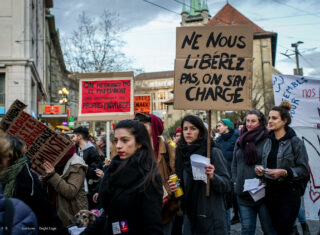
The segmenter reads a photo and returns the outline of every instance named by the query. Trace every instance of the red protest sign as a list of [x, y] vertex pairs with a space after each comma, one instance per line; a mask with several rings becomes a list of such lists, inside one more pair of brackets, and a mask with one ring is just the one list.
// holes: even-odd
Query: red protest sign
[[149, 114], [150, 112], [150, 95], [142, 95], [140, 96], [134, 96], [134, 113], [140, 113]]
[[19, 138], [25, 142], [27, 150], [26, 155], [30, 160], [32, 169], [40, 174], [44, 174], [44, 169], [42, 165], [44, 161], [47, 161], [54, 165], [63, 157], [68, 150], [72, 147], [73, 143], [69, 140], [60, 135], [49, 128], [34, 118], [29, 114], [22, 110], [27, 106], [18, 100], [16, 100], [11, 106], [3, 118], [0, 123], [0, 128], [4, 131], [9, 135], [15, 136]]
[[133, 73], [102, 73], [82, 74], [79, 86], [79, 106], [78, 121], [101, 121], [116, 120], [132, 118], [133, 114]]

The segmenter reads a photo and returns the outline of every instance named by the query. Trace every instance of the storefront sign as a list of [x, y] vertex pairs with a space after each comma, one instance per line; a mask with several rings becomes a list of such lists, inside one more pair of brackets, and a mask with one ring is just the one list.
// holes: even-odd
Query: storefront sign
[[58, 106], [52, 106], [46, 105], [45, 108], [45, 113], [48, 114], [52, 114], [50, 113], [55, 114], [61, 113], [60, 112], [60, 107]]

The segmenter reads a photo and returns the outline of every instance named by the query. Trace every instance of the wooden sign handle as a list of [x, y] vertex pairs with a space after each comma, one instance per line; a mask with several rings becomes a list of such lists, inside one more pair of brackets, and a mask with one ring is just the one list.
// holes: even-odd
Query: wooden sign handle
[[[207, 156], [210, 160], [211, 150], [211, 110], [209, 110], [208, 113], [208, 128], [207, 145]], [[206, 192], [206, 196], [209, 197], [210, 195], [210, 180], [209, 175], [207, 175], [207, 179]]]

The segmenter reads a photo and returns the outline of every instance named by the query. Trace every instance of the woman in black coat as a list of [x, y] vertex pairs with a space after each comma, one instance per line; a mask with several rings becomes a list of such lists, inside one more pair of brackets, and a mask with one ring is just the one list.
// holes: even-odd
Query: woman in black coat
[[118, 155], [113, 158], [111, 163], [104, 175], [99, 192], [99, 197], [101, 201], [104, 212], [95, 222], [85, 230], [82, 234], [120, 234], [126, 232], [126, 234], [162, 234], [162, 221], [161, 217], [162, 197], [162, 181], [157, 169], [157, 165], [154, 159], [154, 155], [148, 133], [143, 124], [135, 120], [125, 120], [118, 123], [115, 128], [115, 141]]
[[301, 139], [297, 137], [293, 129], [288, 126], [291, 122], [291, 117], [289, 112], [292, 105], [288, 102], [283, 102], [278, 106], [273, 107], [269, 113], [269, 117], [268, 126], [270, 131], [268, 138], [263, 147], [262, 166], [257, 166], [255, 170], [258, 176], [263, 176], [266, 180], [266, 194], [267, 204], [270, 214], [273, 226], [278, 234], [285, 235], [290, 234], [295, 220], [297, 218], [300, 206], [300, 197], [303, 196], [306, 185], [309, 179], [308, 161], [308, 157], [304, 143]]
[[[211, 141], [210, 163], [204, 167], [209, 178], [210, 188], [210, 197], [206, 196], [206, 183], [200, 180], [194, 180], [192, 170], [190, 158], [192, 154], [198, 154], [207, 157], [207, 131], [201, 119], [196, 116], [190, 115], [184, 117], [181, 123], [182, 131], [182, 136], [177, 148], [176, 155], [175, 169], [181, 183], [184, 193], [182, 197], [184, 216], [184, 222], [183, 235], [223, 235], [227, 234], [225, 195], [231, 190], [230, 175], [226, 161], [221, 150], [216, 147], [212, 139]], [[169, 185], [172, 192], [177, 190], [176, 184], [169, 180]]]

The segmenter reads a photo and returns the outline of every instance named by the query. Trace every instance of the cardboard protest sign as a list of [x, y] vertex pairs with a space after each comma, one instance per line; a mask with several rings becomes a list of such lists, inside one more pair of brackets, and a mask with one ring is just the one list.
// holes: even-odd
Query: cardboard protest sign
[[54, 165], [60, 161], [60, 160], [71, 147], [72, 147], [73, 143], [69, 140], [55, 132], [34, 118], [29, 114], [23, 111], [26, 106], [25, 104], [18, 100], [16, 100], [11, 106], [3, 118], [0, 123], [0, 128], [9, 135], [15, 136], [19, 138], [25, 142], [27, 150], [26, 155], [30, 160], [31, 164], [31, 168], [39, 174], [43, 174], [44, 170], [41, 164], [45, 161], [47, 161]]
[[180, 109], [213, 110], [242, 110], [251, 108], [252, 95], [252, 66], [253, 44], [253, 31], [252, 26], [242, 25], [244, 26], [218, 26], [178, 27], [177, 32], [174, 86], [174, 109]]
[[126, 72], [124, 73], [101, 73], [83, 74], [79, 84], [79, 106], [78, 121], [101, 121], [118, 120], [132, 118], [134, 113], [133, 92], [133, 72]]
[[137, 96], [134, 96], [134, 111], [135, 115], [137, 113], [149, 114], [150, 112], [150, 104], [151, 96], [149, 95], [141, 95]]

